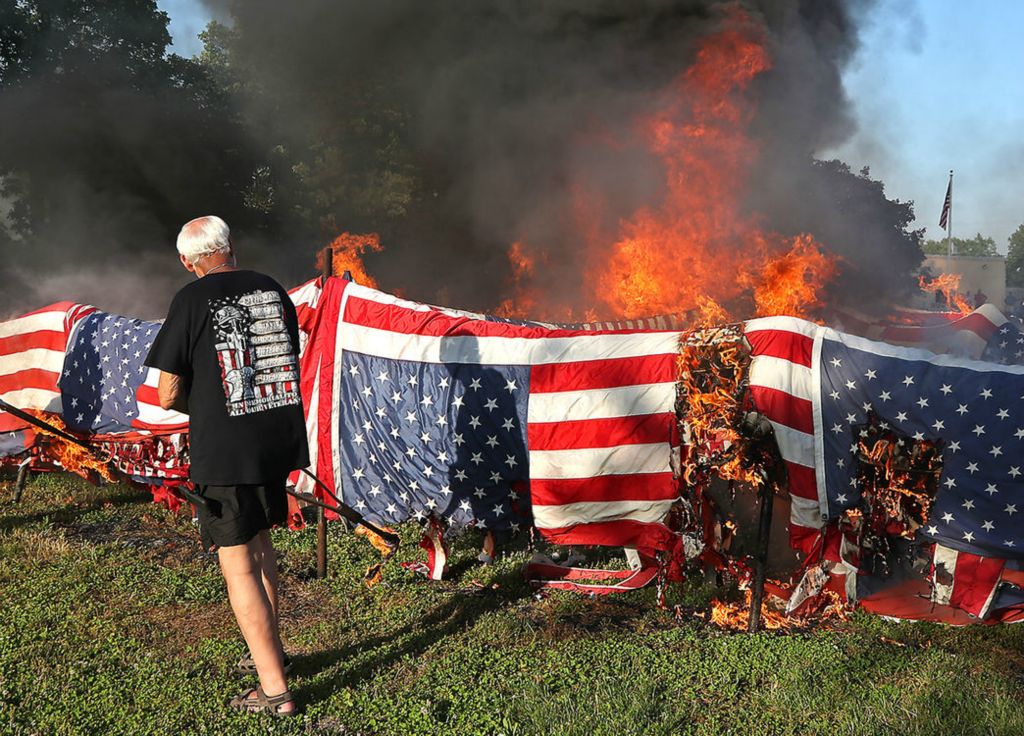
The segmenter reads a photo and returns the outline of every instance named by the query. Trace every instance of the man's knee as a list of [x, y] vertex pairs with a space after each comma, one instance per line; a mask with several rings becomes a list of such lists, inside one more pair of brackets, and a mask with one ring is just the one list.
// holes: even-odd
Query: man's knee
[[254, 574], [261, 569], [263, 553], [262, 545], [258, 536], [241, 545], [235, 545], [219, 548], [218, 555], [222, 571], [225, 576], [236, 575]]

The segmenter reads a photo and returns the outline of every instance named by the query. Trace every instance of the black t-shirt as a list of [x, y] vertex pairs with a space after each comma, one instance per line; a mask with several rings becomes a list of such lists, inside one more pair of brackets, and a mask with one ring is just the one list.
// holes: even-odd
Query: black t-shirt
[[247, 270], [212, 273], [182, 288], [173, 298], [167, 317], [150, 350], [145, 364], [182, 377], [187, 391], [190, 426], [191, 480], [200, 485], [262, 484], [278, 480], [293, 470], [306, 467], [309, 461], [298, 374], [298, 329], [295, 309], [285, 290], [269, 276]]

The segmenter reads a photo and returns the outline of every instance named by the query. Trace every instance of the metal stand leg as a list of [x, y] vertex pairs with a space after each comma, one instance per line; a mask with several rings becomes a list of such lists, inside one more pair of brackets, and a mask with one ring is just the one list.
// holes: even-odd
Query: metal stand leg
[[29, 474], [29, 462], [27, 461], [20, 464], [16, 479], [13, 500], [14, 503], [20, 503], [26, 486]]
[[324, 509], [319, 507], [318, 511], [317, 534], [317, 568], [316, 577], [322, 579], [326, 577], [327, 573], [327, 522]]
[[754, 575], [750, 606], [748, 632], [756, 632], [760, 625], [761, 611], [766, 573], [767, 552], [769, 543], [774, 496], [772, 484], [765, 483], [759, 491], [760, 511], [756, 547]]

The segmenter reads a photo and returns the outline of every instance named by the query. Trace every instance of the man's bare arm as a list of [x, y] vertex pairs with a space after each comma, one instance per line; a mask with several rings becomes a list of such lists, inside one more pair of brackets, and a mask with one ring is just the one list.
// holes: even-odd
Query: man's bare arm
[[188, 413], [187, 398], [183, 377], [161, 370], [158, 386], [158, 398], [161, 408], [168, 410], [172, 409], [184, 413]]

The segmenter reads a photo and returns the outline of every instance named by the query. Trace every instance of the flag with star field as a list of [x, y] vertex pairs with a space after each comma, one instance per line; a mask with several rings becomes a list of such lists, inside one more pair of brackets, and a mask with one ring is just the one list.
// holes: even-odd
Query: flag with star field
[[313, 465], [320, 476], [342, 490], [343, 500], [375, 522], [389, 524], [433, 516], [455, 524], [493, 530], [537, 529], [560, 542], [667, 548], [672, 536], [662, 522], [678, 494], [672, 468], [676, 357], [680, 332], [631, 329], [587, 330], [532, 323], [517, 323], [410, 302], [340, 279], [327, 279], [301, 366]]
[[[781, 454], [787, 466], [792, 500], [790, 525], [794, 546], [808, 552], [812, 538], [829, 522], [860, 503], [856, 457], [858, 436], [872, 415], [883, 429], [891, 428], [909, 438], [939, 442], [943, 449], [941, 483], [926, 526], [919, 533], [935, 543], [971, 554], [1009, 558], [1022, 557], [1024, 527], [1020, 516], [1024, 503], [1024, 367], [961, 359], [862, 339], [795, 318], [773, 317], [748, 321], [744, 330], [753, 352], [750, 374], [751, 392], [760, 411], [772, 421]], [[1014, 362], [1024, 341], [1015, 327], [1008, 323], [992, 330], [989, 356]]]

